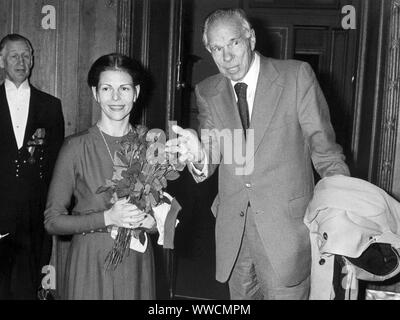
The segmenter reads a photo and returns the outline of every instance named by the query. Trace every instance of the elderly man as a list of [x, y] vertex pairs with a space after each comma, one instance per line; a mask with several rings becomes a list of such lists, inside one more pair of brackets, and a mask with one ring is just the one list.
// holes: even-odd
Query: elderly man
[[64, 137], [64, 123], [60, 100], [33, 87], [28, 81], [33, 63], [33, 52], [30, 42], [23, 36], [16, 34], [9, 34], [0, 41], [0, 66], [5, 72], [5, 81], [0, 87], [0, 170], [1, 174], [0, 185], [1, 200], [0, 205], [0, 299], [36, 299], [41, 280], [41, 267], [48, 264], [51, 252], [51, 238], [45, 233], [43, 223], [43, 214], [48, 185], [56, 158]]
[[[205, 21], [203, 37], [204, 44], [221, 72], [204, 80], [196, 86], [196, 93], [202, 142], [191, 131], [175, 127], [178, 139], [168, 141], [168, 152], [179, 152], [179, 160], [190, 162], [189, 168], [197, 182], [201, 182], [212, 174], [219, 164], [219, 193], [211, 208], [216, 218], [216, 279], [221, 282], [228, 281], [231, 299], [307, 299], [309, 292], [310, 261], [311, 257], [308, 231], [303, 222], [306, 207], [313, 194], [314, 181], [312, 163], [321, 177], [338, 174], [350, 175], [340, 146], [335, 143], [335, 134], [330, 121], [328, 106], [311, 67], [306, 63], [292, 60], [284, 61], [267, 58], [255, 51], [256, 36], [244, 12], [239, 9], [226, 9], [213, 12]], [[242, 151], [246, 153], [245, 162], [240, 156]]]

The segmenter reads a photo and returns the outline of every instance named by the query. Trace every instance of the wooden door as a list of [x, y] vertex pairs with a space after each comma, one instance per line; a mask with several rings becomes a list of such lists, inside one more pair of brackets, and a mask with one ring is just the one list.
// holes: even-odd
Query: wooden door
[[352, 145], [354, 116], [353, 103], [357, 62], [357, 41], [359, 34], [358, 29], [343, 29], [342, 24], [343, 15], [340, 10], [346, 5], [353, 5], [356, 13], [360, 13], [360, 1], [317, 1], [300, 1], [290, 0], [278, 1], [244, 0], [243, 5], [254, 25], [257, 38], [256, 49], [265, 56], [281, 59], [294, 59], [308, 62], [316, 74], [329, 106], [331, 119], [336, 135], [336, 140], [343, 148], [349, 165], [353, 168]]
[[133, 1], [133, 19], [131, 45], [131, 55], [141, 61], [147, 71], [148, 78], [143, 96], [146, 100], [142, 102], [142, 110], [134, 116], [134, 121], [144, 123], [150, 128], [166, 129], [169, 120], [180, 120], [181, 111], [181, 97], [185, 85], [182, 79], [183, 72], [182, 53], [182, 34], [183, 0], [173, 0], [169, 1], [159, 0], [145, 0], [141, 1]]
[[[149, 128], [156, 128], [164, 130], [169, 138], [169, 129], [171, 121], [180, 122], [182, 101], [185, 85], [183, 78], [184, 72], [183, 65], [183, 25], [184, 11], [183, 0], [145, 0], [141, 1], [133, 1], [133, 18], [131, 45], [131, 54], [142, 62], [147, 72], [147, 80], [141, 95], [142, 99], [139, 103], [139, 109], [135, 110], [132, 122], [145, 124]], [[174, 251], [166, 250], [156, 244], [158, 235], [152, 238], [155, 250], [156, 280], [157, 299], [166, 299], [173, 296], [173, 277], [175, 273], [174, 262]], [[178, 183], [170, 183], [167, 191], [182, 203], [180, 192], [182, 185]]]

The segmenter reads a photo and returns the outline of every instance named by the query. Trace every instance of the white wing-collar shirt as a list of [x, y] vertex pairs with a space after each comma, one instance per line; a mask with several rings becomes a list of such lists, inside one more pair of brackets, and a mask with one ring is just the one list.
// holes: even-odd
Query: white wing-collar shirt
[[29, 110], [29, 104], [31, 93], [31, 89], [28, 80], [26, 80], [17, 88], [13, 82], [8, 79], [6, 79], [4, 84], [5, 86], [6, 95], [11, 117], [14, 133], [17, 143], [19, 149], [22, 147], [26, 128]]

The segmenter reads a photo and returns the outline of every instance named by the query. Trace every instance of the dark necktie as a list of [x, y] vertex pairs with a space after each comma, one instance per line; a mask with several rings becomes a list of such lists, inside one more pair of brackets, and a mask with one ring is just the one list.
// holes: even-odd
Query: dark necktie
[[[238, 100], [237, 102], [240, 116], [243, 128], [245, 130], [249, 128], [249, 110], [247, 101], [246, 97], [247, 97], [246, 93], [247, 89], [247, 84], [239, 82], [240, 83], [236, 83], [234, 87]], [[245, 137], [246, 135], [246, 131], [244, 131]]]

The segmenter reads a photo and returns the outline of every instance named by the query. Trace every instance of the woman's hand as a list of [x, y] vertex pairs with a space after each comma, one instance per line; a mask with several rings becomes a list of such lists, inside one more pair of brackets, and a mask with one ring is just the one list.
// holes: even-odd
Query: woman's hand
[[131, 228], [139, 228], [148, 215], [139, 209], [134, 205], [128, 202], [129, 198], [122, 199], [116, 201], [112, 207], [104, 212], [105, 224], [107, 225], [105, 226], [114, 225], [118, 227]]

